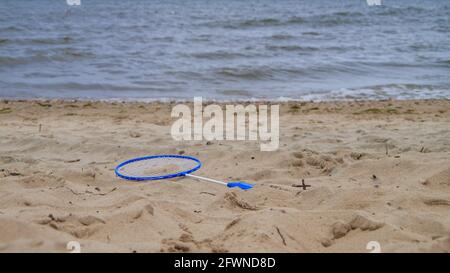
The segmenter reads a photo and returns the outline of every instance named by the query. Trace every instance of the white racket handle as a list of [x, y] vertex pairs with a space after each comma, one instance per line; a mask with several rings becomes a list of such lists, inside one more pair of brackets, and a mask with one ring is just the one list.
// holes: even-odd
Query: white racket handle
[[212, 179], [203, 177], [190, 174], [186, 174], [185, 176], [191, 177], [197, 179], [206, 181], [219, 184], [227, 186], [226, 185], [228, 184], [226, 183], [225, 182]]

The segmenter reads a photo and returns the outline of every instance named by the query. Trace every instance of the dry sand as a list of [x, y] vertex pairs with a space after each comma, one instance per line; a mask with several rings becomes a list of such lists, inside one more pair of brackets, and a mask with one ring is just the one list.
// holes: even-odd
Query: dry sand
[[[206, 252], [365, 252], [368, 241], [378, 241], [383, 252], [413, 252], [450, 251], [450, 100], [411, 101], [300, 103], [283, 103], [280, 107], [280, 149], [275, 152], [260, 152], [258, 142], [230, 141], [207, 141], [175, 142], [170, 135], [172, 103], [148, 103], [64, 102], [58, 101], [0, 102], [0, 252], [33, 252], [46, 251], [67, 252], [66, 245], [69, 241], [80, 241], [83, 252], [169, 252], [173, 251]], [[183, 153], [201, 158], [205, 165], [196, 174], [219, 179], [240, 179], [257, 184], [248, 192], [184, 179], [143, 183], [126, 182], [115, 177], [113, 170], [117, 163], [132, 157], [152, 154]], [[305, 190], [294, 186], [303, 180], [311, 186]]]

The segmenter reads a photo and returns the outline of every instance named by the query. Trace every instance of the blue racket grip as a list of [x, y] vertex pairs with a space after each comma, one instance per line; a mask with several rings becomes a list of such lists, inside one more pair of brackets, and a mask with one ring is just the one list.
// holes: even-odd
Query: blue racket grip
[[227, 185], [229, 188], [238, 187], [244, 190], [247, 190], [253, 188], [253, 185], [251, 184], [239, 181], [234, 181], [236, 182], [231, 182], [227, 183]]

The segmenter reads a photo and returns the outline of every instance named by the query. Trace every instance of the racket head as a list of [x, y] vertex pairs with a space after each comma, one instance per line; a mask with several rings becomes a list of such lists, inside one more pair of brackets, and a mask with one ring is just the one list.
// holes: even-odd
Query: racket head
[[[174, 155], [150, 155], [152, 156], [137, 157], [120, 163], [115, 169], [115, 174], [119, 177], [126, 180], [137, 181], [159, 180], [185, 176], [185, 175], [196, 171], [201, 168], [202, 164], [200, 160], [192, 156]], [[165, 165], [167, 166], [172, 165], [176, 166], [175, 170], [170, 171], [162, 170], [156, 170], [152, 173], [150, 169], [151, 174], [145, 174], [146, 169], [161, 167]]]

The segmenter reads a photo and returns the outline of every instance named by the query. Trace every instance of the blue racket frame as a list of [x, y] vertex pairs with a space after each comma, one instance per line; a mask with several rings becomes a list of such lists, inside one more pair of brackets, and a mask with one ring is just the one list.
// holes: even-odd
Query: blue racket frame
[[[154, 156], [149, 156], [134, 158], [123, 162], [118, 165], [115, 169], [115, 174], [119, 177], [123, 179], [134, 181], [139, 181], [158, 180], [184, 176], [187, 174], [194, 172], [201, 168], [202, 164], [200, 160], [196, 158], [191, 156], [175, 155], [152, 155]], [[191, 160], [197, 163], [197, 166], [191, 169], [184, 171], [161, 176], [129, 176], [119, 173], [119, 169], [126, 165], [134, 162], [147, 160], [156, 158], [179, 158]]]

